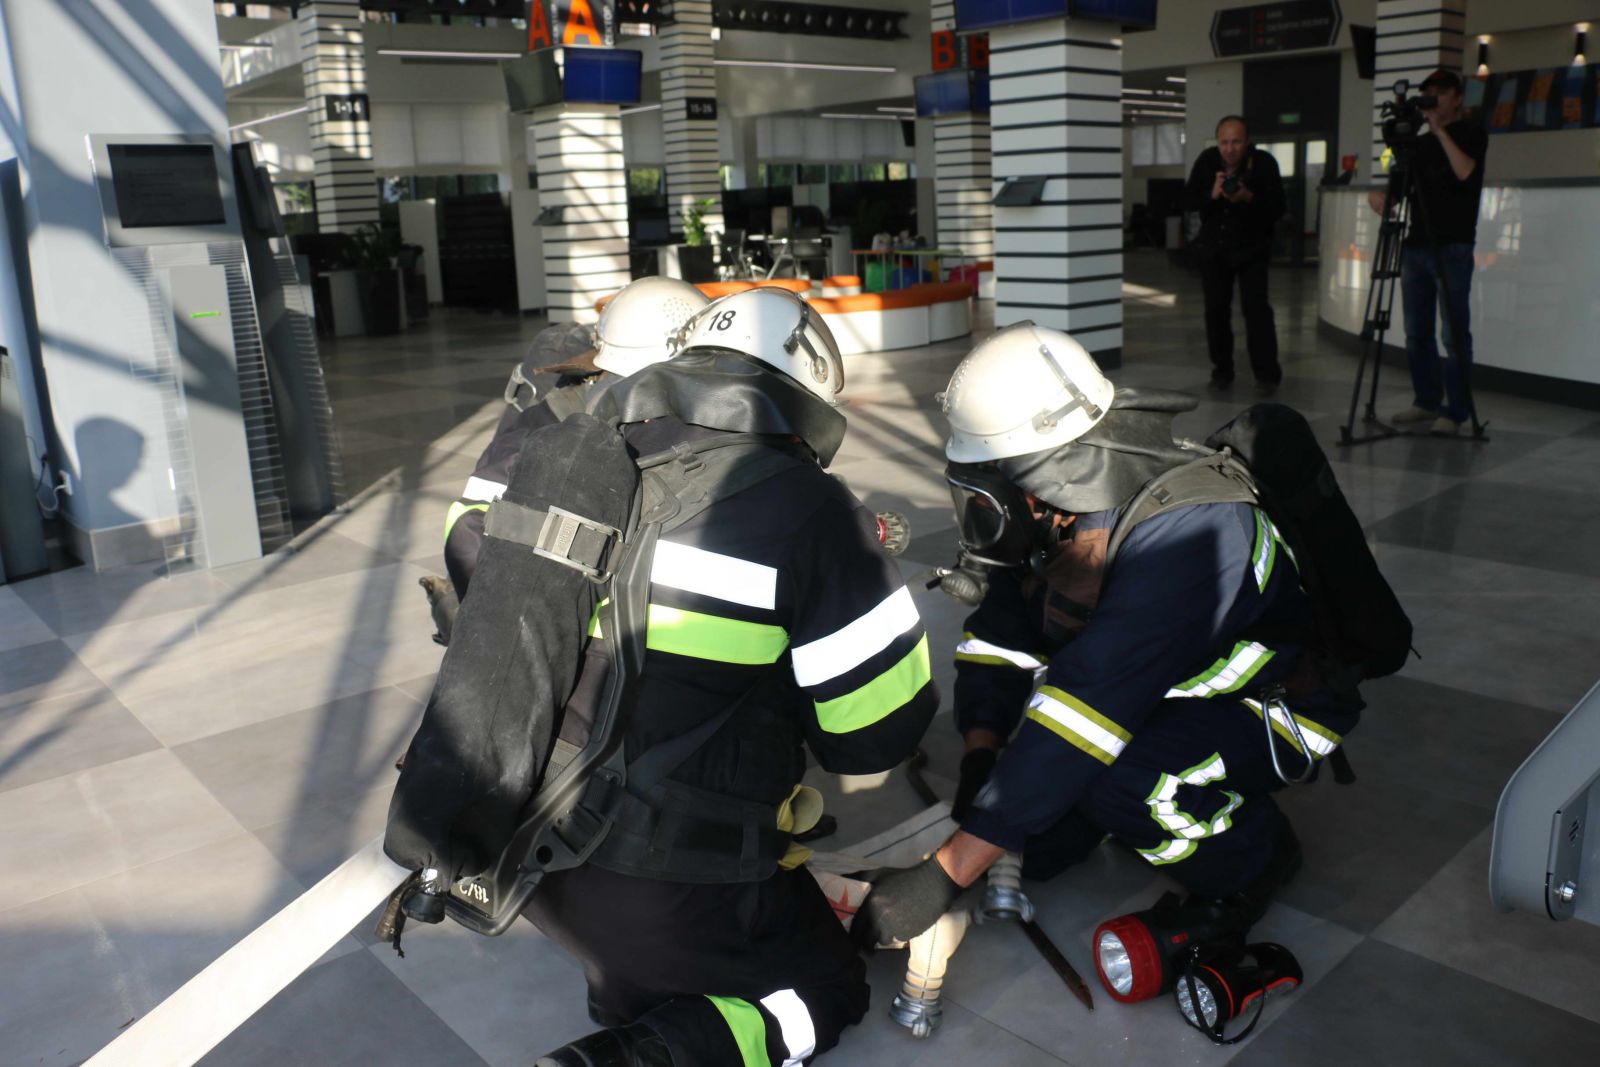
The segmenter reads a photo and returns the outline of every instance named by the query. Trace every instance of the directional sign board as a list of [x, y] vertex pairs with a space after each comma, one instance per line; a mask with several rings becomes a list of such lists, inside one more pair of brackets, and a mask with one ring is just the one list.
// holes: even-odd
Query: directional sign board
[[1219, 10], [1214, 17], [1211, 34], [1214, 56], [1227, 57], [1329, 47], [1335, 43], [1342, 23], [1342, 15], [1337, 0], [1283, 0], [1276, 2]]

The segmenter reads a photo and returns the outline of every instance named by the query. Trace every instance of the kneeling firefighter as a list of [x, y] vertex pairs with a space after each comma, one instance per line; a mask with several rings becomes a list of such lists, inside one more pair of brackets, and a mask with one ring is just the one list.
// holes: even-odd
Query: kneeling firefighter
[[[936, 921], [960, 892], [1008, 850], [1024, 853], [1023, 875], [1044, 879], [1085, 858], [1109, 833], [1188, 889], [1187, 902], [1165, 901], [1166, 928], [1199, 928], [1238, 942], [1302, 861], [1295, 835], [1270, 794], [1288, 782], [1308, 779], [1357, 723], [1363, 704], [1354, 683], [1402, 664], [1411, 634], [1302, 418], [1281, 404], [1254, 407], [1211, 440], [1239, 447], [1222, 450], [1173, 442], [1170, 421], [1195, 403], [1181, 394], [1114, 389], [1082, 347], [1064, 334], [1025, 323], [1005, 329], [973, 350], [956, 369], [942, 403], [950, 424], [947, 473], [958, 515], [962, 562], [945, 586], [976, 605], [957, 650], [956, 720], [967, 741], [955, 814], [962, 827], [930, 860], [879, 879], [852, 928], [879, 943], [910, 938]], [[1403, 637], [1350, 670], [1330, 656], [1329, 631], [1361, 630], [1343, 617], [1326, 626], [1303, 587], [1308, 554], [1382, 585]], [[1292, 483], [1287, 513], [1315, 515], [1311, 550], [1294, 545], [1266, 506], [1270, 461], [1293, 452], [1311, 473], [1273, 471], [1273, 486]], [[1101, 975], [1117, 999], [1141, 999], [1173, 985], [1171, 968], [1159, 968], [1136, 989], [1114, 959]]]
[[[536, 1061], [543, 1067], [743, 1067], [799, 1063], [832, 1047], [868, 1007], [865, 967], [791, 839], [816, 796], [800, 786], [806, 748], [830, 771], [865, 774], [892, 768], [913, 752], [937, 706], [925, 633], [910, 594], [878, 540], [877, 521], [825, 470], [847, 427], [831, 400], [843, 385], [843, 365], [829, 330], [804, 302], [784, 290], [758, 289], [724, 298], [695, 319], [681, 353], [615, 384], [586, 412], [528, 436], [503, 497], [488, 509], [483, 564], [394, 795], [385, 850], [418, 873], [422, 894], [405, 902], [414, 918], [447, 914], [484, 933], [496, 933], [521, 911], [583, 964], [596, 1032]], [[554, 818], [505, 842], [507, 825], [548, 810]], [[568, 622], [581, 605], [593, 604], [581, 653], [585, 626]], [[614, 453], [631, 463], [633, 484], [610, 466]], [[609, 500], [638, 502], [631, 517]], [[487, 683], [493, 699], [471, 697]]]
[[684, 327], [710, 300], [691, 284], [673, 278], [649, 277], [633, 281], [608, 302], [594, 328], [572, 323], [553, 324], [535, 337], [524, 360], [512, 372], [505, 389], [506, 406], [460, 497], [450, 507], [445, 520], [445, 563], [457, 600], [466, 593], [482, 545], [484, 512], [504, 491], [510, 467], [528, 433], [582, 410], [596, 387], [669, 358], [681, 345]]

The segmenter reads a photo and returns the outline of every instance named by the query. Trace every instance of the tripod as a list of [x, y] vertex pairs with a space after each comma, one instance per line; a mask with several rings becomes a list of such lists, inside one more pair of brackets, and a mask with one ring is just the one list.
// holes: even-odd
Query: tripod
[[[1376, 410], [1384, 337], [1390, 325], [1395, 294], [1402, 272], [1402, 242], [1414, 203], [1434, 268], [1435, 284], [1446, 349], [1462, 359], [1456, 344], [1455, 327], [1441, 254], [1429, 219], [1427, 203], [1422, 196], [1412, 197], [1415, 181], [1411, 158], [1413, 143], [1392, 144], [1395, 153], [1385, 194], [1385, 213], [1381, 222], [1360, 338], [1362, 348], [1346, 423], [1340, 427], [1339, 446], [1358, 445], [1409, 434], [1379, 420]], [[1461, 383], [1472, 427], [1470, 436], [1454, 438], [1467, 441], [1487, 441], [1486, 424], [1479, 421], [1470, 387], [1470, 366], [1462, 362]], [[1364, 432], [1358, 436], [1353, 430], [1369, 360], [1373, 369], [1363, 417]]]

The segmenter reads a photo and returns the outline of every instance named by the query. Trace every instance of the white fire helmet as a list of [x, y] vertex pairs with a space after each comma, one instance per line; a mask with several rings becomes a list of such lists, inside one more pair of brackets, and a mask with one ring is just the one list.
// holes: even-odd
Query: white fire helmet
[[1005, 328], [978, 345], [959, 363], [942, 398], [942, 407], [951, 428], [945, 456], [954, 463], [982, 463], [1052, 449], [1080, 438], [1103, 418], [1112, 401], [1114, 388], [1085, 349], [1065, 333], [1024, 322]]
[[778, 287], [758, 287], [721, 298], [700, 314], [692, 324], [683, 349], [716, 348], [735, 351], [753, 358], [794, 380], [813, 394], [828, 402], [844, 387], [844, 370], [838, 347], [822, 316], [796, 294]]
[[625, 377], [655, 363], [663, 362], [680, 350], [684, 329], [697, 312], [709, 305], [709, 299], [691, 284], [678, 279], [662, 277], [645, 277], [632, 282], [615, 295], [606, 305], [595, 329], [596, 349], [595, 366]]

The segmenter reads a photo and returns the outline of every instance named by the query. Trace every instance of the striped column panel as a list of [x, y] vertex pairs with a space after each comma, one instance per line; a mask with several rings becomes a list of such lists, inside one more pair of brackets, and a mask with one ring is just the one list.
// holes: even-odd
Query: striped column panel
[[669, 210], [673, 232], [682, 232], [682, 214], [698, 199], [711, 198], [716, 204], [704, 217], [709, 232], [722, 232], [725, 226], [721, 208], [721, 185], [717, 119], [691, 119], [687, 113], [687, 99], [715, 99], [716, 85], [712, 38], [712, 5], [710, 0], [674, 0], [674, 22], [660, 29], [662, 124]]
[[1046, 177], [1041, 203], [1034, 207], [994, 207], [997, 328], [1025, 319], [1069, 333], [1108, 368], [1120, 364], [1122, 340], [1122, 210], [1121, 55], [1115, 26], [1058, 19], [999, 29], [990, 34], [991, 58], [993, 191], [1012, 176]]
[[1371, 153], [1373, 175], [1381, 175], [1385, 169], [1380, 161], [1386, 148], [1382, 138], [1380, 110], [1383, 103], [1392, 98], [1394, 83], [1401, 78], [1409, 81], [1413, 93], [1422, 80], [1439, 68], [1460, 72], [1465, 62], [1464, 48], [1465, 0], [1377, 0], [1376, 27], [1373, 142]]
[[312, 152], [319, 231], [324, 232], [352, 232], [363, 225], [378, 222], [378, 201], [374, 169], [370, 119], [327, 121], [325, 97], [367, 93], [359, 0], [315, 0], [301, 8], [298, 22], [303, 59], [302, 67]]
[[[938, 246], [944, 248], [957, 248], [980, 260], [992, 259], [994, 251], [990, 117], [986, 116], [964, 115], [934, 118], [936, 223]], [[932, 5], [932, 31], [955, 29], [954, 0], [936, 0]]]
[[561, 207], [562, 222], [543, 226], [544, 265], [547, 284], [547, 308], [550, 321], [595, 322], [594, 302], [626, 285], [630, 281], [626, 181], [619, 109], [613, 105], [568, 105], [537, 110], [532, 115], [541, 208]]

